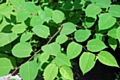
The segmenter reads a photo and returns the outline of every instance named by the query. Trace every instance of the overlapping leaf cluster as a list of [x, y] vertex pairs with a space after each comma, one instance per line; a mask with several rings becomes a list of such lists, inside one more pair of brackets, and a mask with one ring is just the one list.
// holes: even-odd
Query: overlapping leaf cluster
[[[81, 71], [84, 74], [91, 70], [95, 65], [96, 61], [98, 60], [105, 65], [115, 67], [119, 67], [113, 55], [105, 49], [108, 48], [115, 50], [120, 42], [120, 4], [115, 4], [110, 0], [60, 0], [56, 1], [52, 0], [31, 0], [33, 1], [25, 0], [8, 0], [0, 4], [0, 63], [0, 76], [7, 75], [10, 71], [15, 69], [15, 71], [19, 69], [19, 73], [23, 80], [34, 80], [37, 76], [40, 71], [42, 77], [46, 80], [54, 80], [55, 78], [59, 79], [74, 80], [72, 68], [73, 64], [72, 65], [72, 60], [79, 56], [79, 61], [78, 63]], [[107, 46], [106, 41], [108, 44]]]

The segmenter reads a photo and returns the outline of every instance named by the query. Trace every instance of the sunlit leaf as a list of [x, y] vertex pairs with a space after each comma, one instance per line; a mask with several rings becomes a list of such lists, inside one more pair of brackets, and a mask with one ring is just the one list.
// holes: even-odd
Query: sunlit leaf
[[100, 40], [96, 39], [92, 39], [90, 40], [89, 40], [87, 44], [87, 48], [89, 51], [96, 52], [100, 51], [108, 47]]
[[33, 27], [33, 29], [32, 29], [34, 33], [40, 37], [45, 38], [47, 38], [50, 34], [49, 28], [47, 26], [43, 25], [40, 25]]
[[69, 80], [74, 80], [73, 77], [73, 73], [71, 68], [66, 66], [62, 66], [60, 69], [60, 74], [64, 77]]
[[16, 33], [0, 33], [0, 47], [4, 46], [10, 43], [16, 39], [18, 37]]
[[55, 78], [56, 76], [57, 78], [58, 71], [58, 67], [54, 64], [49, 64], [45, 69], [43, 75], [45, 80], [54, 80]]
[[24, 24], [17, 24], [13, 26], [12, 31], [15, 33], [22, 33], [26, 30], [27, 26]]
[[4, 76], [8, 74], [9, 74], [10, 70], [13, 69], [13, 66], [10, 60], [11, 59], [5, 58], [0, 58], [0, 76]]
[[119, 13], [120, 15], [120, 5], [113, 5], [111, 6], [110, 7], [109, 12], [112, 16], [116, 17], [120, 17]]
[[51, 55], [55, 55], [55, 56], [62, 51], [59, 50], [61, 49], [60, 45], [54, 42], [53, 43], [42, 46], [42, 50], [47, 53]]
[[34, 80], [36, 78], [38, 71], [38, 66], [36, 62], [34, 61], [29, 61], [31, 62], [27, 62], [21, 65], [20, 68], [20, 75], [23, 80]]
[[68, 58], [64, 53], [61, 53], [57, 54], [57, 55], [55, 59], [56, 64], [60, 66], [64, 66], [63, 65], [67, 66], [71, 66], [70, 60]]
[[66, 22], [68, 23], [64, 23], [63, 26], [62, 30], [61, 30], [60, 34], [67, 35], [73, 33], [75, 30], [76, 32], [76, 25], [70, 22]]
[[117, 39], [118, 39], [120, 43], [120, 28], [119, 26], [116, 30]]
[[20, 39], [21, 42], [24, 42], [30, 39], [33, 35], [33, 34], [29, 32], [24, 32], [26, 33], [23, 33]]
[[82, 49], [82, 45], [79, 44], [75, 42], [72, 42], [68, 44], [67, 51], [67, 55], [69, 59], [72, 59], [76, 57], [81, 53]]
[[85, 30], [79, 29], [81, 30], [77, 30], [74, 35], [75, 36], [75, 40], [78, 42], [83, 42], [89, 38], [91, 34], [91, 31], [89, 30]]
[[21, 42], [19, 43], [18, 43], [14, 46], [12, 50], [12, 54], [16, 57], [20, 58], [29, 57], [32, 51], [32, 45], [31, 47], [30, 43], [26, 42]]
[[85, 15], [89, 17], [94, 16], [98, 14], [102, 11], [100, 7], [95, 4], [89, 4], [86, 9], [85, 12], [87, 14]]
[[102, 63], [109, 66], [119, 67], [117, 63], [117, 62], [112, 54], [107, 51], [101, 51], [98, 55], [98, 60]]
[[117, 39], [116, 30], [116, 28], [112, 28], [112, 29], [108, 31], [107, 35], [115, 39]]
[[61, 44], [67, 41], [68, 39], [69, 38], [65, 35], [59, 35], [58, 37], [57, 35], [56, 42], [60, 44]]
[[64, 13], [62, 11], [58, 10], [54, 10], [53, 13], [52, 17], [53, 21], [57, 23], [61, 23], [64, 19]]
[[111, 28], [116, 22], [116, 18], [112, 17], [109, 13], [104, 13], [106, 14], [101, 14], [99, 15], [99, 19], [98, 24], [99, 30], [103, 30]]
[[82, 53], [82, 54], [79, 59], [79, 63], [80, 69], [81, 69], [83, 74], [84, 74], [91, 70], [94, 66], [96, 62], [95, 59], [95, 55], [93, 53], [86, 52]]

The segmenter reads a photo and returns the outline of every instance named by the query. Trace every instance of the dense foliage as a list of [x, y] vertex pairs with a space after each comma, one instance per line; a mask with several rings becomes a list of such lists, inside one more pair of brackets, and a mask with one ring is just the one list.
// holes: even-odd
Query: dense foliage
[[[101, 62], [103, 65], [115, 67], [119, 67], [118, 63], [114, 57], [107, 49], [113, 49], [114, 51], [119, 47], [120, 39], [120, 6], [119, 2], [108, 0], [30, 0], [9, 0], [3, 1], [1, 0], [0, 9], [0, 77], [11, 73], [12, 75], [18, 72], [23, 80], [34, 80], [38, 74], [43, 76], [44, 80], [54, 80], [55, 78], [58, 80], [62, 79], [63, 80], [74, 80], [74, 75], [72, 70], [74, 63], [79, 64], [79, 67], [83, 74], [83, 75], [90, 71], [95, 65], [97, 60]], [[79, 58], [79, 62], [72, 61], [76, 58]]]

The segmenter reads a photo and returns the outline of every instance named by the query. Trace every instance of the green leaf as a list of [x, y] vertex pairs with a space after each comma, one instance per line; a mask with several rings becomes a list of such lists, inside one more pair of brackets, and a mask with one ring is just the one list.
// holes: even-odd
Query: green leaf
[[55, 10], [53, 11], [52, 20], [56, 23], [60, 23], [64, 20], [64, 16], [65, 17], [63, 12], [59, 10]]
[[116, 30], [116, 28], [112, 28], [112, 29], [108, 31], [107, 35], [111, 37], [112, 38], [117, 39]]
[[106, 51], [101, 51], [98, 55], [98, 60], [102, 63], [109, 66], [119, 67], [117, 63], [117, 62], [112, 54]]
[[95, 33], [94, 38], [94, 39], [98, 39], [99, 40], [104, 41], [105, 38], [103, 34], [99, 33]]
[[119, 26], [116, 30], [117, 39], [118, 39], [120, 43], [120, 28]]
[[95, 57], [96, 56], [92, 53], [86, 52], [84, 52], [79, 59], [79, 63], [80, 69], [81, 69], [83, 74], [84, 74], [91, 70], [94, 66], [96, 62]]
[[13, 8], [9, 5], [7, 5], [4, 3], [2, 4], [0, 4], [0, 14], [1, 14], [7, 17], [8, 18], [10, 18], [10, 14], [11, 14]]
[[54, 80], [55, 78], [56, 76], [57, 78], [58, 71], [58, 67], [54, 64], [49, 64], [45, 69], [43, 75], [45, 80]]
[[100, 7], [95, 4], [89, 4], [86, 9], [85, 11], [86, 15], [86, 16], [91, 17], [97, 15], [102, 11]]
[[16, 39], [18, 37], [16, 33], [0, 33], [0, 47], [2, 47], [10, 43]]
[[42, 45], [42, 50], [47, 53], [51, 55], [57, 56], [56, 55], [61, 52], [60, 49], [61, 49], [60, 45], [54, 42], [43, 46]]
[[23, 9], [31, 13], [37, 12], [37, 6], [32, 2], [25, 2], [23, 5]]
[[87, 49], [92, 52], [97, 52], [102, 50], [108, 47], [100, 40], [96, 39], [92, 39], [88, 41], [87, 45]]
[[75, 30], [76, 32], [76, 25], [70, 22], [66, 22], [68, 23], [64, 23], [63, 26], [62, 30], [61, 30], [60, 34], [67, 35], [73, 33]]
[[38, 66], [36, 62], [34, 61], [29, 61], [31, 62], [27, 62], [21, 65], [20, 68], [20, 76], [21, 76], [23, 80], [35, 80], [36, 77], [38, 73]]
[[39, 26], [35, 26], [32, 30], [35, 34], [42, 38], [47, 38], [50, 34], [49, 28], [47, 26], [43, 25], [37, 25]]
[[5, 17], [3, 17], [2, 22], [1, 24], [0, 22], [0, 32], [2, 32], [2, 30], [6, 27], [4, 26], [8, 25], [10, 24], [6, 21]]
[[60, 69], [60, 74], [65, 78], [68, 80], [74, 80], [73, 75], [72, 69], [70, 67], [66, 66], [62, 66]]
[[98, 24], [99, 30], [103, 30], [111, 28], [116, 22], [116, 18], [112, 17], [109, 13], [104, 13], [106, 14], [101, 14], [99, 15], [99, 19]]
[[19, 10], [16, 15], [16, 18], [17, 22], [23, 22], [29, 17], [29, 13], [25, 10]]
[[12, 54], [16, 57], [20, 58], [29, 57], [32, 51], [32, 46], [27, 42], [21, 42], [19, 43], [18, 43], [14, 46], [12, 50]]
[[12, 32], [17, 33], [23, 33], [26, 29], [28, 27], [24, 24], [17, 24], [13, 26], [12, 31]]
[[96, 0], [96, 4], [102, 8], [108, 8], [111, 4], [111, 0]]
[[87, 40], [90, 36], [91, 35], [91, 31], [86, 29], [87, 30], [80, 29], [76, 31], [74, 35], [76, 41], [79, 42], [83, 42]]
[[[75, 42], [72, 42], [68, 44], [67, 49], [67, 55], [69, 59], [72, 59], [76, 57], [81, 53], [82, 49], [82, 45], [79, 44]], [[73, 48], [73, 46], [74, 46], [74, 47]]]
[[19, 1], [15, 0], [9, 0], [12, 4], [13, 5], [16, 7], [19, 7], [17, 6], [21, 7], [22, 7], [22, 6], [25, 2], [25, 0], [17, 0]]
[[64, 53], [61, 53], [57, 54], [57, 55], [55, 59], [56, 64], [59, 66], [63, 66], [63, 65], [67, 66], [71, 66], [70, 60], [68, 58]]
[[115, 51], [115, 50], [117, 47], [117, 43], [116, 39], [112, 38], [109, 38], [108, 41], [109, 46]]
[[43, 13], [39, 15], [47, 22], [50, 20], [51, 20], [53, 14], [53, 10], [47, 7], [45, 7]]
[[10, 59], [6, 58], [0, 58], [0, 76], [4, 76], [8, 74], [9, 74], [10, 70], [13, 69], [12, 63], [11, 63]]
[[116, 17], [120, 17], [119, 13], [120, 15], [120, 5], [113, 5], [111, 6], [110, 7], [109, 12], [112, 16]]
[[96, 16], [91, 16], [93, 17], [86, 17], [82, 23], [82, 26], [84, 26], [84, 28], [91, 28], [94, 24], [97, 18]]
[[68, 37], [65, 35], [58, 35], [56, 39], [56, 42], [60, 44], [62, 44], [68, 40]]
[[30, 39], [32, 39], [30, 38], [34, 35], [30, 32], [27, 32], [23, 33], [20, 39], [20, 42], [24, 42]]
[[34, 16], [32, 17], [30, 22], [31, 26], [36, 27], [34, 26], [42, 25], [44, 23], [44, 19], [42, 18], [40, 17], [42, 16]]
[[50, 55], [44, 52], [40, 54], [39, 58], [38, 58], [41, 63], [44, 63], [45, 62], [49, 59]]

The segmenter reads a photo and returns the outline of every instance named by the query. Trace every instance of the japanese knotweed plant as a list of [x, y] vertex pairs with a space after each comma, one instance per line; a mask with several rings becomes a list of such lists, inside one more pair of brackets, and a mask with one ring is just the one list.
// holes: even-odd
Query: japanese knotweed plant
[[83, 75], [90, 71], [95, 65], [97, 60], [103, 64], [109, 66], [116, 67], [120, 68], [116, 60], [112, 54], [105, 49], [108, 48], [115, 50], [119, 46], [120, 42], [120, 4], [118, 3], [113, 4], [112, 0], [54, 0], [31, 0], [33, 1], [25, 0], [8, 0], [4, 2], [3, 0], [0, 5], [0, 76], [6, 75], [10, 73], [13, 75], [17, 72], [23, 80], [34, 80], [39, 72], [43, 76], [44, 80], [54, 80], [55, 78], [58, 80], [60, 79], [65, 80], [74, 80], [72, 68], [73, 67], [72, 60], [79, 57], [79, 62], [78, 62], [81, 72], [82, 70]]

